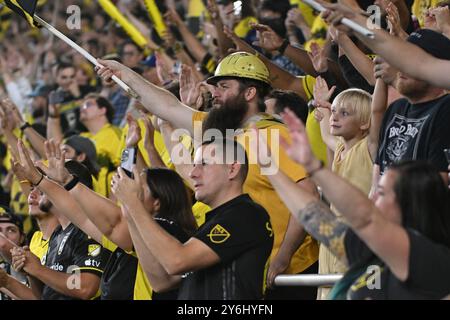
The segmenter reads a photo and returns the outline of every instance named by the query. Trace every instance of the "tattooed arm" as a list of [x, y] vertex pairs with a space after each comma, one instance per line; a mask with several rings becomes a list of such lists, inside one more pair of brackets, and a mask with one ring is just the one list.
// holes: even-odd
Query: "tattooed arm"
[[325, 205], [322, 201], [318, 201], [309, 204], [305, 207], [293, 215], [304, 227], [307, 232], [317, 240], [327, 247], [340, 261], [346, 265], [348, 265], [344, 243], [344, 238], [349, 227], [335, 216], [331, 211], [329, 207]]
[[267, 176], [280, 197], [286, 205], [292, 214], [305, 229], [309, 234], [329, 248], [332, 253], [336, 255], [341, 262], [347, 264], [347, 260], [344, 248], [344, 237], [348, 227], [347, 225], [337, 219], [328, 207], [322, 202], [317, 200], [315, 196], [301, 188], [280, 170], [276, 174]]

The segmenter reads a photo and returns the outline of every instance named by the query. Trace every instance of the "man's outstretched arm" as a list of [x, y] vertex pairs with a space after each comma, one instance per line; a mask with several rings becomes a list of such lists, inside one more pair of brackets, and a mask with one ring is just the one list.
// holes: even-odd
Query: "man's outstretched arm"
[[112, 75], [116, 75], [134, 90], [139, 95], [139, 99], [146, 109], [158, 117], [168, 121], [173, 124], [176, 128], [186, 128], [193, 134], [192, 121], [192, 116], [195, 110], [181, 103], [173, 94], [166, 90], [151, 83], [129, 68], [115, 61], [107, 60], [98, 60], [105, 67], [98, 69], [98, 73], [105, 81], [110, 81]]

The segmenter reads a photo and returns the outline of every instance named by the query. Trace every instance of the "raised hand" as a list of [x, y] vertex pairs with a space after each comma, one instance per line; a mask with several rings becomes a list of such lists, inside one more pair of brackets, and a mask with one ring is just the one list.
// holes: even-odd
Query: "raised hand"
[[10, 115], [10, 113], [7, 109], [4, 103], [4, 101], [7, 99], [3, 99], [0, 103], [0, 129], [4, 132], [11, 132], [13, 131], [15, 127]]
[[155, 128], [149, 116], [147, 115], [143, 115], [143, 117], [142, 117], [145, 128], [144, 145], [146, 148], [146, 149], [155, 147], [154, 146], [154, 138]]
[[21, 171], [26, 178], [31, 184], [36, 185], [42, 180], [43, 174], [38, 171], [30, 157], [30, 155], [28, 151], [25, 147], [22, 140], [18, 140], [17, 146], [19, 155], [19, 161], [21, 162], [14, 164], [17, 165], [17, 169]]
[[169, 8], [165, 14], [164, 16], [165, 20], [169, 22], [169, 24], [171, 24], [179, 27], [181, 25], [185, 23], [183, 21], [177, 12], [174, 8]]
[[207, 9], [210, 15], [213, 20], [216, 20], [220, 18], [220, 13], [219, 8], [215, 0], [208, 0], [207, 5]]
[[312, 169], [317, 168], [319, 160], [315, 157], [312, 151], [307, 135], [305, 126], [300, 120], [293, 112], [286, 108], [282, 114], [282, 118], [289, 130], [292, 142], [288, 143], [285, 139], [281, 138], [280, 142], [282, 146], [286, 151], [289, 156], [295, 161], [304, 166], [307, 171], [312, 171]]
[[237, 49], [231, 49], [228, 51], [234, 51], [232, 52], [239, 51], [245, 51], [249, 48], [253, 50], [252, 47], [243, 40], [236, 35], [231, 29], [226, 26], [224, 26], [224, 30], [223, 30], [226, 36], [235, 44], [236, 48]]
[[327, 71], [328, 69], [328, 55], [325, 46], [321, 47], [315, 42], [311, 42], [311, 52], [308, 52], [308, 55], [312, 63], [314, 68], [318, 73], [322, 73]]
[[387, 15], [388, 24], [390, 28], [390, 34], [394, 35], [403, 39], [407, 39], [408, 35], [404, 30], [401, 25], [401, 21], [397, 6], [393, 3], [389, 2], [385, 8]]
[[113, 193], [116, 197], [123, 205], [127, 207], [137, 201], [142, 201], [143, 199], [142, 183], [141, 178], [135, 166], [133, 168], [134, 179], [129, 178], [121, 167], [117, 168], [117, 173], [113, 176], [111, 184], [111, 189]]
[[44, 171], [49, 178], [57, 182], [62, 185], [64, 185], [70, 181], [72, 177], [69, 172], [65, 167], [65, 151], [61, 151], [60, 144], [56, 142], [52, 139], [45, 141], [45, 154], [48, 161], [48, 168], [43, 163], [39, 162], [37, 163], [40, 168]]
[[127, 148], [136, 147], [142, 137], [141, 134], [141, 129], [136, 119], [135, 120], [131, 114], [132, 113], [127, 113], [126, 118], [128, 125], [128, 132], [126, 138], [126, 146]]
[[374, 75], [376, 79], [381, 78], [385, 83], [389, 85], [395, 82], [397, 78], [398, 70], [397, 70], [393, 68], [387, 63], [386, 63], [384, 59], [378, 56], [374, 59]]
[[319, 76], [316, 80], [313, 91], [314, 98], [314, 102], [316, 107], [329, 107], [327, 103], [330, 99], [334, 92], [336, 88], [336, 86], [331, 87], [333, 88], [328, 88], [328, 86], [327, 82], [323, 78]]
[[111, 83], [112, 81], [111, 79], [113, 75], [117, 76], [119, 78], [124, 81], [128, 80], [123, 78], [126, 74], [126, 72], [125, 72], [128, 68], [122, 64], [116, 61], [112, 60], [104, 60], [98, 59], [97, 61], [104, 67], [94, 67], [97, 72], [97, 73], [102, 79], [106, 83]]
[[450, 36], [450, 11], [448, 6], [443, 6], [445, 7], [438, 7], [431, 9], [431, 13], [435, 16], [437, 28], [438, 28], [438, 31], [442, 33], [448, 37]]
[[257, 31], [257, 36], [258, 40], [252, 43], [253, 45], [258, 46], [268, 51], [275, 51], [279, 49], [282, 45], [284, 40], [273, 31], [269, 26], [261, 24], [256, 24], [252, 23], [251, 26], [253, 28]]
[[193, 106], [196, 104], [199, 97], [201, 93], [200, 86], [201, 88], [202, 83], [196, 80], [192, 71], [191, 67], [186, 65], [182, 65], [181, 72], [179, 76], [180, 94], [181, 102], [189, 106]]
[[287, 14], [287, 19], [286, 17], [285, 24], [287, 29], [294, 27], [300, 27], [300, 25], [305, 24], [304, 18], [299, 8], [294, 8], [290, 10], [289, 10]]
[[1, 102], [7, 112], [7, 113], [11, 115], [14, 123], [13, 122], [14, 127], [20, 126], [25, 123], [25, 122], [17, 106], [8, 98], [4, 98]]
[[175, 79], [175, 75], [171, 72], [172, 69], [174, 64], [173, 60], [168, 57], [163, 56], [162, 54], [157, 52], [155, 55], [156, 55], [156, 68], [157, 74], [159, 79], [163, 84], [171, 81]]

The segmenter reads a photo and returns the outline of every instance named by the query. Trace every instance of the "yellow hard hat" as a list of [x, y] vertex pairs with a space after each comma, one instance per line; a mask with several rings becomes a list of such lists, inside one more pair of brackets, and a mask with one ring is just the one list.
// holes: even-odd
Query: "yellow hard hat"
[[232, 77], [252, 79], [261, 81], [270, 84], [269, 76], [269, 72], [265, 64], [255, 55], [245, 52], [236, 52], [225, 57], [216, 68], [214, 76], [207, 79], [207, 83], [214, 85], [224, 77]]

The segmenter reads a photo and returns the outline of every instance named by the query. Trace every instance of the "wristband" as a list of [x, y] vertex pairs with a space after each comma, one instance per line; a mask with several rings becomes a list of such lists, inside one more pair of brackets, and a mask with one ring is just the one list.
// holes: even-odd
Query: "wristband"
[[41, 177], [39, 181], [36, 183], [32, 185], [35, 186], [35, 187], [39, 185], [42, 181], [44, 178], [44, 174], [41, 173]]
[[21, 126], [20, 127], [20, 131], [24, 132], [23, 131], [27, 128], [32, 126], [27, 122], [26, 122]]
[[289, 40], [285, 39], [282, 44], [278, 49], [278, 53], [279, 51], [280, 55], [284, 55], [284, 53], [287, 47], [290, 43], [289, 44]]
[[75, 187], [79, 182], [79, 179], [77, 175], [73, 175], [73, 178], [65, 185], [64, 186], [65, 190], [69, 191]]

